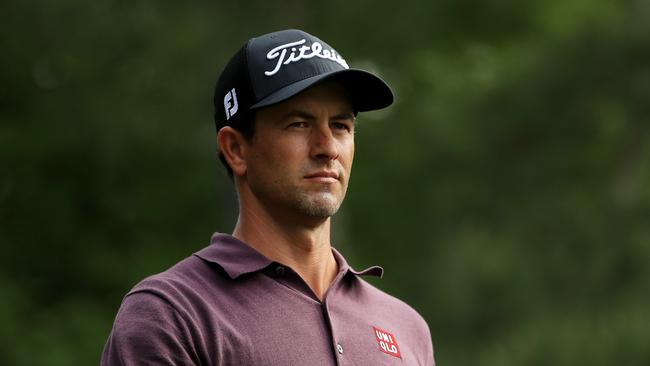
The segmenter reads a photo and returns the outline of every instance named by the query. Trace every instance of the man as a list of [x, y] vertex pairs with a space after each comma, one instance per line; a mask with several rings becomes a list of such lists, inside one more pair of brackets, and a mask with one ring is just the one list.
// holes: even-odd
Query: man
[[381, 276], [383, 271], [379, 266], [360, 271], [354, 271], [330, 244], [330, 217], [337, 211], [345, 195], [353, 161], [356, 113], [386, 107], [394, 101], [391, 90], [381, 79], [365, 71], [350, 69], [339, 53], [316, 37], [299, 30], [285, 30], [250, 39], [231, 59], [220, 76], [215, 93], [217, 136], [221, 159], [234, 182], [239, 199], [239, 216], [233, 235], [215, 234], [210, 245], [166, 271], [148, 278], [134, 287], [124, 299], [102, 357], [102, 365], [434, 365], [433, 351], [427, 324], [411, 307], [363, 281], [362, 276]]

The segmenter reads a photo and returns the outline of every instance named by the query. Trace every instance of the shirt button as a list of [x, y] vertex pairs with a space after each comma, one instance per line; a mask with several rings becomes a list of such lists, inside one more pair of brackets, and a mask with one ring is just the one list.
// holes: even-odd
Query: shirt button
[[275, 271], [276, 275], [281, 276], [283, 276], [285, 273], [285, 267], [281, 266], [279, 266], [275, 268]]
[[337, 344], [337, 346], [336, 346], [339, 353], [339, 354], [343, 354], [344, 351], [342, 346], [340, 345], [342, 344]]

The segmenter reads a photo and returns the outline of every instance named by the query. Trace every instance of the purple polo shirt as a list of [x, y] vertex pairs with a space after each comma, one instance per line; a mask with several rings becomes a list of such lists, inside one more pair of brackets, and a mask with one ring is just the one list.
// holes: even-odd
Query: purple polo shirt
[[353, 271], [338, 251], [332, 250], [340, 270], [321, 302], [302, 279], [290, 268], [268, 259], [244, 243], [229, 235], [216, 233], [210, 245], [165, 271], [147, 278], [134, 287], [124, 298], [102, 356], [101, 365], [419, 365], [434, 366], [433, 350], [428, 326], [421, 316], [407, 304], [383, 292], [363, 280], [362, 276], [382, 276], [383, 268], [371, 267], [363, 271]]

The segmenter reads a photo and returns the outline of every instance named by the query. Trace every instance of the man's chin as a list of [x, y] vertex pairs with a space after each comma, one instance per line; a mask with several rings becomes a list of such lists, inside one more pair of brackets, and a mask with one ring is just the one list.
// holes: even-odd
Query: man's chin
[[318, 198], [313, 196], [301, 201], [299, 205], [301, 210], [306, 216], [325, 219], [334, 215], [339, 209], [341, 202], [342, 201], [330, 194], [323, 194], [321, 193]]

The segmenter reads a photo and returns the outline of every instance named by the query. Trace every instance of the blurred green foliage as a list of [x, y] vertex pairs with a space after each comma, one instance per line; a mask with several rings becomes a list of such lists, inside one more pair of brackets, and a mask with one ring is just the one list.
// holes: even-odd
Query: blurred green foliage
[[250, 36], [290, 27], [303, 28], [335, 46], [351, 64], [376, 70], [394, 86], [398, 101], [391, 109], [362, 116], [357, 137], [357, 156], [348, 199], [335, 220], [335, 243], [356, 267], [382, 263], [387, 276], [373, 283], [412, 304], [429, 322], [439, 365], [650, 365], [650, 105], [650, 4], [644, 1], [512, 0], [475, 1], [461, 0], [382, 2], [336, 0], [322, 3], [249, 1], [244, 5], [220, 1], [7, 1], [0, 4], [0, 256], [0, 365], [89, 365], [97, 362], [123, 294], [141, 278], [164, 269], [207, 244], [212, 231], [230, 232], [237, 212], [232, 187], [216, 159], [211, 94], [216, 77], [231, 54]]

